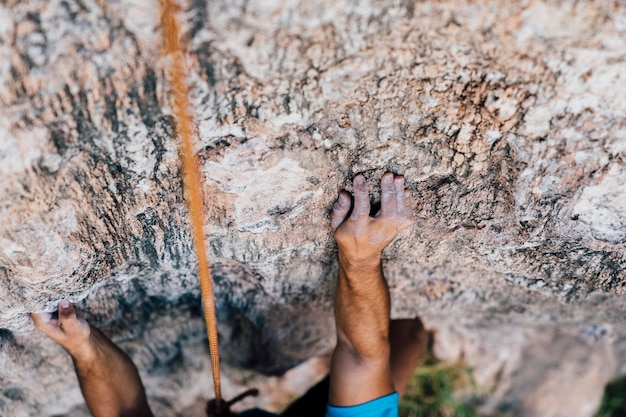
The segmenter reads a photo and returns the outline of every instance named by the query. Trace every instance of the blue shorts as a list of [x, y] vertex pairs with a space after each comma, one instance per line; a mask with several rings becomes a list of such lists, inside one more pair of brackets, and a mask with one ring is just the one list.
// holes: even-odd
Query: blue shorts
[[399, 413], [399, 396], [397, 392], [375, 399], [365, 403], [354, 406], [342, 407], [333, 406], [329, 404], [327, 407], [326, 417], [398, 417]]
[[[398, 417], [399, 413], [399, 396], [397, 392], [375, 399], [365, 403], [354, 406], [340, 407], [329, 405], [327, 406], [326, 417]], [[271, 413], [258, 409], [251, 409], [238, 414], [239, 417], [280, 417], [279, 415]]]

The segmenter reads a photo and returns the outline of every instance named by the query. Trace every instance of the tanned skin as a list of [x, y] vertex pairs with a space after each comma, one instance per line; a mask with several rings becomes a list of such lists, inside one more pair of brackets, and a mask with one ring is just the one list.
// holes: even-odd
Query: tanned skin
[[392, 381], [397, 392], [402, 396], [406, 388], [416, 366], [423, 359], [424, 353], [427, 350], [430, 339], [430, 335], [425, 329], [422, 322], [418, 317], [413, 319], [400, 319], [392, 320], [390, 326], [390, 333], [389, 337], [391, 350], [390, 357], [390, 365]]
[[88, 407], [94, 417], [152, 417], [153, 415], [148, 406], [144, 389], [137, 370], [130, 358], [98, 330], [90, 326], [85, 319], [77, 315], [73, 305], [65, 299], [59, 303], [58, 319], [54, 319], [49, 313], [31, 315], [36, 328], [61, 345], [72, 357], [80, 386]]
[[[330, 404], [341, 406], [357, 405], [396, 391], [402, 393], [414, 368], [426, 346], [428, 337], [419, 318], [389, 321], [390, 302], [388, 290], [381, 269], [381, 256], [383, 248], [413, 222], [409, 194], [404, 188], [404, 179], [387, 172], [381, 180], [381, 210], [376, 216], [370, 217], [369, 193], [363, 176], [359, 175], [354, 180], [354, 207], [349, 193], [342, 192], [334, 206], [331, 224], [339, 250], [340, 269], [335, 304], [335, 311], [338, 339], [331, 366]], [[97, 329], [88, 324], [69, 301], [64, 300], [59, 304], [58, 319], [47, 313], [31, 315], [36, 327], [63, 347], [72, 356], [81, 389], [93, 417], [151, 417], [144, 389], [136, 368], [130, 358]]]
[[[374, 217], [370, 216], [370, 198], [365, 178], [358, 174], [353, 181], [354, 199], [345, 191], [340, 194], [333, 208], [331, 224], [338, 247], [339, 271], [335, 302], [335, 315], [337, 335], [337, 343], [331, 363], [329, 403], [336, 406], [351, 406], [360, 404], [404, 389], [420, 352], [412, 354], [416, 349], [399, 349], [407, 352], [397, 352], [394, 376], [392, 375], [390, 333], [390, 301], [388, 288], [381, 269], [382, 250], [403, 230], [412, 225], [413, 217], [409, 192], [405, 190], [403, 177], [387, 173], [381, 178], [381, 209]], [[421, 323], [419, 319], [396, 323], [396, 339], [406, 339], [404, 330], [409, 329], [410, 333], [421, 334]], [[417, 335], [414, 346], [420, 345], [422, 339]]]

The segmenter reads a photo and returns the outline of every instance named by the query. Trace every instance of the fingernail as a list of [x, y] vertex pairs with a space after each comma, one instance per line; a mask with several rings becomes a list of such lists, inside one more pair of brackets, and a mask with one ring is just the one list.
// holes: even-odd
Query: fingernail
[[358, 186], [363, 186], [365, 183], [365, 178], [362, 176], [357, 176], [355, 179], [355, 184]]
[[70, 306], [70, 302], [67, 300], [63, 300], [59, 303], [59, 307], [62, 309], [68, 309]]
[[40, 319], [44, 322], [49, 322], [52, 316], [51, 313], [47, 312], [44, 312], [39, 314]]

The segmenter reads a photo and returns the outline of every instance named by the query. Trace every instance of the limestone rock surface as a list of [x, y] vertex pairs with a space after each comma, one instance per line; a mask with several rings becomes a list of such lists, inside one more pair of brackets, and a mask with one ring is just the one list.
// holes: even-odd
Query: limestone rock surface
[[[338, 261], [327, 218], [333, 201], [354, 175], [363, 172], [374, 191], [386, 169], [403, 174], [414, 199], [415, 225], [385, 251], [384, 267], [392, 295], [392, 317], [421, 316], [435, 336], [435, 353], [444, 360], [464, 360], [475, 369], [476, 381], [490, 392], [481, 400], [485, 411], [510, 411], [519, 416], [590, 417], [599, 403], [605, 383], [626, 371], [626, 166], [626, 3], [619, 1], [530, 0], [358, 1], [195, 0], [181, 2], [180, 18], [189, 44], [188, 68], [206, 206], [205, 233], [214, 276], [228, 397], [250, 381], [264, 386], [263, 405], [278, 380], [260, 375], [279, 375], [303, 361], [327, 353], [333, 346], [332, 296]], [[210, 394], [209, 364], [195, 272], [195, 264], [182, 189], [166, 71], [170, 58], [161, 56], [157, 0], [3, 0], [0, 9], [0, 416], [86, 416], [69, 357], [32, 327], [26, 313], [54, 309], [60, 299], [72, 297], [89, 320], [113, 337], [137, 362], [157, 416], [175, 415]]]

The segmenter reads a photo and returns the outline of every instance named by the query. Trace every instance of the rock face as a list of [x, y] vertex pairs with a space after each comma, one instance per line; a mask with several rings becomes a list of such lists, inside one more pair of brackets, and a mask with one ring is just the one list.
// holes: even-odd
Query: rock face
[[[327, 217], [335, 197], [356, 173], [364, 173], [373, 189], [386, 169], [404, 174], [414, 199], [416, 225], [386, 250], [384, 266], [392, 294], [394, 318], [420, 315], [435, 334], [435, 353], [446, 361], [462, 359], [474, 367], [477, 383], [492, 390], [484, 399], [484, 410], [507, 410], [521, 416], [592, 416], [607, 381], [626, 372], [625, 275], [626, 207], [626, 4], [619, 1], [317, 1], [195, 1], [182, 3], [181, 16], [189, 43], [188, 69], [205, 186], [207, 239], [212, 263], [229, 397], [257, 372], [273, 375], [329, 350], [333, 344], [332, 296], [337, 263]], [[210, 382], [193, 255], [181, 185], [165, 69], [169, 61], [160, 54], [158, 1], [6, 0], [0, 3], [0, 104], [0, 416], [86, 415], [68, 357], [52, 342], [35, 332], [26, 313], [54, 309], [60, 298], [73, 297], [88, 318], [129, 352], [144, 376], [152, 405], [158, 415], [174, 415], [208, 393]]]

